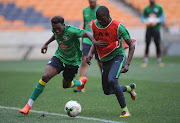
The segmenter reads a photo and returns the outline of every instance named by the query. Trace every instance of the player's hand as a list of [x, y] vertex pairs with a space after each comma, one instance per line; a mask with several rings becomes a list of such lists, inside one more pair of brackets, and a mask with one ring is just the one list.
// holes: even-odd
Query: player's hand
[[99, 40], [94, 43], [93, 44], [98, 47], [103, 47], [101, 48], [108, 46], [108, 42], [100, 40]]
[[86, 58], [86, 62], [89, 66], [91, 64], [91, 60], [93, 56], [91, 55], [93, 54], [89, 53], [88, 54]]
[[41, 49], [41, 53], [45, 54], [47, 52], [48, 46], [49, 45], [44, 44]]
[[121, 73], [126, 73], [129, 69], [129, 65], [126, 63], [122, 66]]
[[155, 26], [155, 23], [151, 23], [151, 26]]

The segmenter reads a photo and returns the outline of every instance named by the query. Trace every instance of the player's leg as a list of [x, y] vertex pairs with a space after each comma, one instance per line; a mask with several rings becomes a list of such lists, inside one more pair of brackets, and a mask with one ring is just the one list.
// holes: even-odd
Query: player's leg
[[146, 44], [145, 48], [144, 61], [142, 65], [140, 66], [144, 67], [147, 67], [149, 59], [149, 46], [151, 41], [152, 31], [149, 29], [146, 30], [145, 43]]
[[123, 92], [128, 92], [130, 95], [132, 99], [132, 100], [136, 100], [136, 95], [137, 95], [135, 91], [136, 85], [137, 84], [132, 83], [128, 85], [121, 85], [121, 86], [123, 90]]
[[102, 78], [102, 87], [105, 95], [115, 94], [114, 93], [114, 91], [110, 85], [108, 81], [108, 76], [112, 63], [111, 61], [105, 61], [107, 62], [103, 62]]
[[[82, 58], [82, 62], [80, 66], [79, 75], [79, 79], [83, 78], [81, 77], [86, 77], [88, 72], [88, 64], [86, 62], [86, 58], [90, 49], [91, 45], [85, 43], [81, 44], [83, 45], [82, 48], [83, 55]], [[85, 91], [84, 87], [82, 90], [81, 87], [77, 86], [77, 89], [74, 89], [74, 92], [85, 92]]]
[[82, 56], [82, 62], [80, 66], [79, 76], [82, 77], [86, 77], [88, 72], [88, 64], [86, 63], [86, 59], [87, 57], [86, 56]]
[[[82, 62], [80, 68], [79, 76], [79, 80], [84, 77], [86, 77], [88, 70], [88, 64], [86, 62], [86, 56], [83, 56], [82, 58]], [[77, 86], [77, 89], [74, 89], [74, 92], [83, 92], [84, 94], [85, 90], [86, 89], [81, 89], [81, 87]]]
[[161, 44], [160, 46], [161, 41], [160, 32], [159, 31], [155, 31], [153, 37], [154, 35], [154, 40], [156, 47], [157, 61], [158, 65], [161, 67], [165, 66], [164, 65], [164, 63], [162, 63], [161, 54]]
[[56, 65], [57, 64], [59, 64], [58, 59], [56, 57], [52, 57], [52, 59], [50, 60], [45, 68], [45, 70], [44, 74], [37, 84], [36, 85], [32, 93], [28, 102], [24, 108], [19, 111], [20, 113], [27, 114], [29, 113], [29, 111], [31, 108], [34, 102], [39, 96], [43, 91], [45, 87], [49, 80], [60, 72], [60, 69], [58, 72], [57, 68], [58, 69]]
[[125, 56], [121, 55], [116, 56], [114, 59], [111, 60], [112, 63], [111, 68], [108, 75], [108, 81], [110, 85], [113, 90], [115, 95], [116, 95], [118, 101], [122, 109], [122, 115], [121, 113], [120, 117], [126, 117], [131, 116], [126, 105], [125, 96], [124, 98], [123, 89], [121, 86], [121, 85], [118, 84], [118, 79], [120, 75], [120, 73], [122, 66], [125, 61]]
[[78, 67], [78, 65], [76, 66], [69, 65], [65, 64], [65, 67], [63, 73], [63, 88], [72, 88], [78, 86], [82, 87], [80, 88], [82, 89], [85, 85], [87, 81], [87, 78], [85, 77], [83, 77], [79, 80], [73, 79], [76, 75], [78, 72], [79, 65]]
[[102, 61], [99, 60], [99, 57], [97, 52], [96, 49], [94, 53], [95, 55], [95, 59], [97, 60], [98, 64], [98, 65], [100, 69], [101, 75], [102, 73], [103, 65]]

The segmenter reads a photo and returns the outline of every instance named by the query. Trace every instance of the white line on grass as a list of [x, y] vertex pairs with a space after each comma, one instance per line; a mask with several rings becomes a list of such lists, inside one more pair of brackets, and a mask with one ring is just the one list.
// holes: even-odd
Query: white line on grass
[[[76, 116], [78, 117], [74, 117], [76, 118], [88, 120], [98, 121], [112, 123], [122, 123], [124, 122], [120, 122], [109, 120], [107, 120], [95, 118], [88, 117]], [[55, 113], [51, 113], [43, 111], [30, 110], [30, 112], [39, 113], [40, 114], [44, 114], [57, 116], [66, 117], [70, 117], [68, 116], [63, 114]], [[14, 107], [10, 107], [0, 106], [1, 109], [5, 109], [16, 110], [20, 110], [20, 108]]]

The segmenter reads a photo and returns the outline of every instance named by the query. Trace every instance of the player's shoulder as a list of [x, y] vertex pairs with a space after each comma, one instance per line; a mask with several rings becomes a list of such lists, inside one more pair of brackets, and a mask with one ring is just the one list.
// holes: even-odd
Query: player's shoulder
[[[89, 11], [90, 9], [91, 11], [90, 6], [88, 6], [84, 8], [83, 11], [87, 11], [88, 10]], [[102, 5], [97, 4], [97, 8], [95, 9], [97, 9]]]
[[156, 7], [161, 8], [162, 8], [162, 6], [158, 4], [156, 4]]
[[150, 5], [147, 5], [144, 10], [146, 10], [150, 8]]
[[88, 6], [84, 8], [83, 11], [86, 11], [90, 9], [90, 7]]
[[113, 22], [116, 23], [122, 23], [120, 21], [112, 19]]
[[79, 28], [72, 25], [67, 25], [66, 23], [66, 31], [70, 33], [73, 33], [77, 31], [82, 30], [80, 29]]
[[97, 4], [97, 9], [102, 5]]
[[79, 29], [73, 25], [70, 25], [66, 24], [66, 29], [68, 30]]
[[122, 25], [123, 25], [123, 23], [117, 20], [112, 19], [112, 24], [115, 25], [119, 25], [117, 26]]

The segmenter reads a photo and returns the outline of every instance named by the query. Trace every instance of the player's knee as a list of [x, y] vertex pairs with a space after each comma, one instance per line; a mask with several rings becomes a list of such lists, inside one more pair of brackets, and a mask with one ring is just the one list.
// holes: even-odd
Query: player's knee
[[51, 78], [51, 76], [47, 74], [45, 74], [42, 76], [42, 80], [46, 82], [48, 82]]
[[113, 87], [117, 85], [118, 84], [118, 80], [116, 79], [112, 79], [114, 78], [110, 79], [109, 78], [109, 83], [111, 87]]
[[104, 90], [104, 94], [106, 95], [110, 95], [111, 94], [108, 90]]
[[83, 67], [87, 67], [89, 65], [85, 62], [87, 61], [82, 61], [81, 67], [82, 66]]

